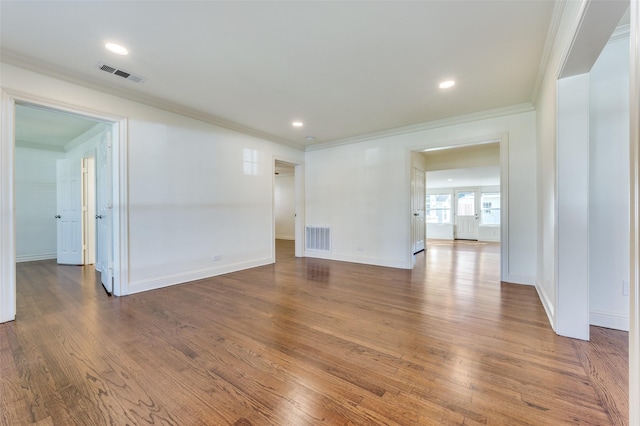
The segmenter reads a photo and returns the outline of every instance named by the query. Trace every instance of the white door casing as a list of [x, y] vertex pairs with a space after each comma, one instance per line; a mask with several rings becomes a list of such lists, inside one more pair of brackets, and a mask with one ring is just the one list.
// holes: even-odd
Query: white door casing
[[77, 265], [84, 264], [82, 209], [82, 160], [72, 160], [62, 159], [57, 161], [57, 260], [58, 264]]
[[96, 215], [95, 186], [95, 153], [93, 157], [87, 157], [83, 158], [83, 207], [84, 243], [85, 256], [84, 261], [85, 265], [91, 265], [96, 263], [96, 224], [94, 219]]
[[412, 249], [414, 254], [419, 252], [425, 249], [425, 237], [426, 226], [425, 219], [426, 197], [426, 191], [425, 172], [414, 167], [413, 170], [411, 184], [412, 189], [411, 200], [412, 224]]
[[478, 240], [479, 210], [479, 194], [477, 190], [455, 190], [455, 206], [454, 210], [455, 218], [455, 239]]
[[15, 141], [15, 103], [31, 105], [89, 117], [112, 125], [113, 132], [113, 157], [111, 191], [115, 206], [112, 210], [113, 232], [113, 294], [119, 296], [129, 294], [128, 215], [128, 142], [127, 119], [121, 116], [99, 112], [88, 106], [72, 106], [68, 102], [54, 101], [32, 94], [13, 92], [1, 87], [0, 92], [0, 248], [0, 323], [15, 320], [16, 314], [15, 233], [14, 165]]
[[102, 137], [98, 146], [96, 176], [97, 185], [96, 204], [96, 227], [97, 241], [96, 270], [100, 272], [102, 284], [109, 293], [113, 293], [113, 273], [112, 224], [112, 206], [113, 208], [111, 186], [112, 178], [111, 174], [112, 160], [112, 149], [111, 132], [107, 131]]

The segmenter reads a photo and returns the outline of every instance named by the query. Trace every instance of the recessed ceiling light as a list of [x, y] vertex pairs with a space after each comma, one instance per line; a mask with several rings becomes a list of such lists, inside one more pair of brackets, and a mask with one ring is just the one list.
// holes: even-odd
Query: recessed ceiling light
[[105, 43], [105, 48], [113, 53], [114, 53], [121, 56], [128, 55], [128, 50], [124, 47], [120, 45], [113, 43]]
[[303, 122], [299, 121], [294, 121], [293, 123], [292, 121], [292, 126], [297, 127], [301, 127], [303, 126]]
[[452, 87], [455, 85], [455, 81], [451, 80], [447, 80], [440, 83], [439, 86], [440, 89], [447, 89]]
[[454, 180], [450, 178], [448, 179], [446, 180], [450, 182], [451, 182]]
[[306, 139], [307, 141], [311, 142], [315, 141], [315, 138], [312, 136], [307, 136]]

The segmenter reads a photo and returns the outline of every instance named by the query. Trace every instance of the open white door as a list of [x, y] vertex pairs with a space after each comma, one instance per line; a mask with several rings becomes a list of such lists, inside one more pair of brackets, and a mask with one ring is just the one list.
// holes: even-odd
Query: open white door
[[57, 161], [57, 260], [58, 264], [79, 265], [84, 264], [82, 209], [82, 160], [70, 160], [62, 159]]
[[107, 130], [100, 141], [97, 154], [96, 181], [97, 191], [96, 198], [96, 228], [97, 252], [95, 268], [101, 273], [101, 281], [106, 290], [111, 294], [113, 291], [113, 261], [112, 238], [112, 224], [113, 220], [112, 213], [112, 149], [111, 132]]
[[455, 190], [455, 239], [478, 240], [479, 211], [479, 195], [477, 190]]
[[412, 249], [414, 254], [419, 252], [425, 249], [425, 232], [426, 228], [425, 217], [426, 191], [425, 172], [416, 168], [413, 168], [412, 180], [411, 184], [412, 188], [411, 202], [412, 206]]

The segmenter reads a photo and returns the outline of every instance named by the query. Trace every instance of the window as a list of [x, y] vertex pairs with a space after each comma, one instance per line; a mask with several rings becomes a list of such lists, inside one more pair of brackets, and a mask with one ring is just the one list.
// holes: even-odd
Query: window
[[457, 201], [457, 216], [472, 216], [476, 214], [476, 191], [456, 191]]
[[451, 223], [451, 194], [445, 193], [447, 194], [431, 194], [427, 195], [427, 201], [426, 206], [427, 210], [426, 215], [426, 223]]
[[484, 225], [500, 225], [500, 193], [496, 192], [483, 192], [481, 195], [481, 223]]

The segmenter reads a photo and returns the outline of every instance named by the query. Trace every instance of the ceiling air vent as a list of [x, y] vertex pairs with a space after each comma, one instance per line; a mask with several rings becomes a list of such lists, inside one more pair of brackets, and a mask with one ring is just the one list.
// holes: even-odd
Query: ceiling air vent
[[145, 77], [139, 76], [117, 68], [103, 63], [98, 63], [96, 68], [114, 75], [116, 75], [136, 83], [142, 83], [147, 80]]

